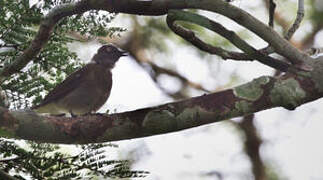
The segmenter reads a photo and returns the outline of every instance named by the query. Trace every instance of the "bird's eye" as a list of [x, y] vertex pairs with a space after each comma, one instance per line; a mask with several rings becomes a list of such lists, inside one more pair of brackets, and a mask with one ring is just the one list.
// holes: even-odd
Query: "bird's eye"
[[113, 51], [112, 50], [112, 48], [110, 47], [106, 47], [106, 51], [109, 52]]

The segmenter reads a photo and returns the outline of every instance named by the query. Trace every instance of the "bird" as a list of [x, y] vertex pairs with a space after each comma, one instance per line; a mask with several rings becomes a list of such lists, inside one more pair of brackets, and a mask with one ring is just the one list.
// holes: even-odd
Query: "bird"
[[94, 55], [89, 63], [80, 69], [68, 76], [64, 81], [59, 84], [45, 96], [41, 103], [31, 108], [33, 110], [38, 113], [44, 113], [52, 115], [57, 115], [68, 114], [75, 116], [89, 114], [97, 111], [107, 100], [109, 98], [112, 86], [112, 75], [111, 71], [120, 57], [127, 56], [127, 53], [111, 43], [102, 46], [98, 49], [96, 54]]

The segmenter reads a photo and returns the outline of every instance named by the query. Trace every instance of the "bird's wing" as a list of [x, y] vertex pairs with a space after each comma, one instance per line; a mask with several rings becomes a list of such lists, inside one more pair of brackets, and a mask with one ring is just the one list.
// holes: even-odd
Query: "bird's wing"
[[61, 98], [65, 96], [71, 92], [81, 84], [82, 84], [88, 75], [90, 73], [89, 68], [92, 64], [89, 64], [87, 65], [68, 76], [64, 81], [59, 84], [52, 90], [49, 93], [43, 100], [40, 104], [32, 108], [37, 108], [41, 106], [45, 105]]

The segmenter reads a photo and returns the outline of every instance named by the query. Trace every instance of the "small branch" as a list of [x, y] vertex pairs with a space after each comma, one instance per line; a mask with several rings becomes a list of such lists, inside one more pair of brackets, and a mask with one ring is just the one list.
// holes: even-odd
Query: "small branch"
[[252, 58], [248, 55], [246, 53], [242, 53], [238, 52], [228, 51], [220, 47], [216, 47], [206, 43], [197, 37], [196, 37], [195, 33], [189, 30], [186, 30], [186, 29], [171, 23], [169, 26], [174, 32], [201, 50], [209, 53], [212, 54], [220, 56], [221, 58], [225, 60], [230, 59], [240, 61], [252, 61]]
[[[232, 31], [228, 30], [222, 25], [211, 20], [203, 16], [184, 11], [172, 10], [168, 13], [167, 19], [167, 23], [170, 28], [177, 34], [184, 38], [188, 37], [188, 41], [198, 45], [206, 45], [201, 43], [203, 41], [197, 39], [192, 31], [187, 30], [180, 26], [175, 24], [175, 21], [185, 21], [197, 24], [219, 34], [228, 40], [237, 47], [246, 53], [250, 58], [255, 59], [264, 64], [284, 72], [288, 71], [290, 65], [283, 62], [275, 59], [260, 52], [251, 46]], [[198, 46], [205, 50], [204, 46]]]
[[[289, 25], [286, 19], [284, 19], [279, 12], [275, 11], [274, 16], [274, 24], [275, 22], [278, 23], [283, 29], [287, 29], [289, 26]], [[269, 0], [263, 0], [264, 3], [266, 7], [266, 9], [270, 10], [268, 9], [270, 9], [270, 5], [268, 1]]]
[[269, 0], [269, 23], [268, 23], [271, 28], [275, 27], [274, 26], [274, 17], [276, 5], [274, 2], [274, 0]]
[[70, 16], [74, 14], [80, 14], [91, 9], [86, 0], [83, 0], [76, 3], [67, 4], [56, 7], [48, 13], [41, 23], [37, 34], [31, 44], [20, 56], [16, 58], [13, 63], [0, 69], [0, 83], [6, 77], [18, 72], [28, 64], [32, 59], [34, 57], [39, 53], [42, 48], [47, 42], [49, 39], [53, 29], [57, 22], [59, 22], [63, 17]]
[[275, 51], [288, 59], [292, 64], [296, 64], [300, 67], [306, 70], [310, 68], [302, 63], [307, 62], [312, 60], [312, 58], [304, 53], [300, 52], [286, 41], [279, 37], [277, 33], [249, 14], [241, 9], [231, 5], [223, 0], [188, 0], [184, 1], [162, 0], [147, 1], [127, 0], [95, 0], [91, 1], [87, 0], [82, 0], [75, 3], [59, 6], [50, 11], [41, 23], [40, 27], [37, 34], [29, 47], [11, 64], [0, 69], [0, 82], [4, 80], [4, 78], [18, 72], [30, 62], [40, 51], [49, 39], [53, 29], [57, 22], [66, 16], [70, 16], [76, 14], [80, 14], [90, 10], [105, 10], [110, 12], [123, 13], [142, 15], [164, 15], [171, 9], [184, 9], [189, 8], [207, 10], [221, 14], [240, 24], [256, 34], [270, 44], [275, 50]]
[[221, 0], [205, 0], [199, 1], [191, 4], [191, 8], [194, 8], [206, 10], [218, 13], [227, 17], [231, 19], [256, 34], [271, 45], [277, 53], [283, 56], [287, 59], [293, 64], [297, 64], [297, 66], [306, 71], [311, 70], [309, 65], [307, 65], [308, 62], [313, 60], [313, 59], [293, 46], [287, 41], [279, 36], [272, 28], [270, 28], [251, 15], [239, 8], [231, 5]]
[[293, 35], [299, 27], [302, 20], [304, 16], [304, 0], [298, 0], [298, 9], [296, 18], [293, 24], [287, 32], [284, 37], [286, 40], [290, 40]]
[[[271, 11], [273, 4], [276, 8], [276, 5], [271, 3], [274, 3], [273, 0], [269, 0], [269, 3], [268, 0], [263, 0], [263, 1], [265, 4], [267, 9], [269, 9], [269, 14], [274, 16], [274, 18], [283, 29], [284, 29], [291, 34], [287, 36], [287, 33], [286, 33], [284, 37], [286, 40], [290, 40], [290, 39], [292, 35], [296, 30], [299, 27], [295, 27], [296, 28], [294, 32], [290, 31], [293, 29], [286, 30], [289, 26], [287, 20], [282, 17], [279, 13], [272, 14]], [[269, 45], [269, 46], [264, 49], [265, 54], [270, 54], [274, 52], [274, 48]], [[298, 15], [295, 21], [301, 21], [300, 17]], [[300, 9], [299, 7], [298, 12], [300, 12], [301, 7]], [[298, 24], [296, 23], [294, 23], [295, 26]]]

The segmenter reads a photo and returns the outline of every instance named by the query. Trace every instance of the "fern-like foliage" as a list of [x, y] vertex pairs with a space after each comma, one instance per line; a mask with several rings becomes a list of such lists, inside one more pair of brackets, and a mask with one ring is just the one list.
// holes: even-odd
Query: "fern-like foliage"
[[[39, 54], [20, 72], [6, 78], [0, 86], [0, 90], [5, 91], [9, 101], [11, 109], [20, 109], [28, 107], [40, 101], [45, 93], [53, 88], [67, 76], [83, 65], [75, 53], [69, 51], [67, 45], [75, 40], [68, 35], [77, 32], [90, 38], [98, 36], [111, 36], [123, 31], [123, 28], [115, 27], [109, 27], [108, 24], [117, 15], [104, 12], [92, 11], [79, 15], [75, 15], [61, 20], [55, 27], [49, 41]], [[7, 174], [17, 179], [91, 179], [95, 177], [143, 177], [148, 173], [144, 171], [131, 171], [129, 162], [124, 160], [115, 160], [107, 157], [107, 148], [113, 146], [109, 144], [95, 144], [80, 146], [84, 150], [80, 153], [72, 156], [66, 153], [60, 152], [61, 147], [57, 145], [47, 144], [41, 144], [30, 142], [24, 142], [24, 146], [18, 145], [16, 141], [9, 141], [5, 139], [0, 139], [0, 175]], [[46, 1], [40, 0], [31, 7], [28, 0], [0, 0], [0, 68], [6, 66], [14, 61], [29, 46], [37, 31], [42, 18], [55, 6], [65, 3], [70, 3], [74, 1], [70, 0], [56, 0]]]
[[[76, 54], [68, 50], [67, 44], [75, 40], [67, 35], [72, 32], [76, 32], [88, 37], [105, 36], [110, 36], [126, 30], [118, 27], [108, 27], [108, 23], [112, 21], [116, 15], [105, 12], [91, 11], [82, 15], [75, 15], [64, 19], [56, 26], [50, 39], [46, 45], [38, 55], [32, 59], [32, 63], [29, 64], [19, 73], [7, 78], [1, 85], [3, 90], [7, 93], [8, 98], [11, 105], [10, 108], [19, 109], [29, 107], [33, 104], [37, 103], [42, 99], [41, 92], [47, 92], [60, 82], [67, 76], [84, 64], [78, 59]], [[15, 60], [29, 45], [37, 31], [42, 17], [51, 9], [55, 6], [65, 3], [70, 3], [74, 1], [70, 0], [40, 1], [31, 7], [28, 0], [2, 0], [0, 3], [0, 66], [6, 66]], [[30, 99], [34, 100], [31, 103]]]
[[[11, 172], [16, 179], [24, 179], [27, 177], [33, 179], [91, 179], [97, 177], [116, 178], [144, 177], [149, 173], [145, 171], [134, 171], [130, 169], [128, 160], [112, 160], [108, 159], [106, 150], [107, 148], [116, 147], [116, 145], [107, 143], [108, 144], [95, 144], [85, 145], [81, 147], [82, 151], [76, 155], [73, 156], [59, 152], [59, 146], [45, 143], [41, 144], [29, 142], [22, 147], [10, 141], [0, 139], [0, 152], [3, 152], [0, 162], [0, 169], [6, 172]], [[28, 146], [30, 150], [26, 150], [26, 146]]]

